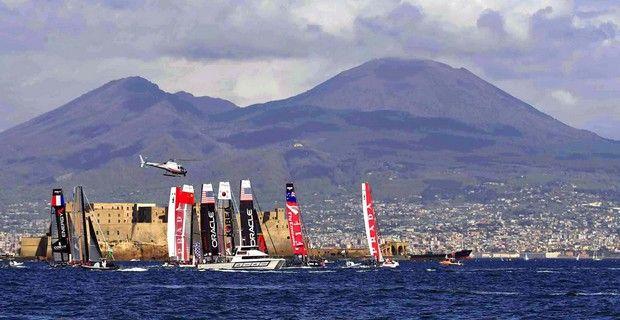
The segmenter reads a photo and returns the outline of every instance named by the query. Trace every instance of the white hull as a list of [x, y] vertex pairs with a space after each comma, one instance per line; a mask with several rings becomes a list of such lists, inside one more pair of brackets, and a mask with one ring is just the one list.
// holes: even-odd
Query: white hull
[[267, 258], [265, 259], [254, 259], [250, 261], [225, 262], [221, 263], [212, 263], [200, 264], [196, 267], [200, 270], [276, 270], [282, 268], [285, 262], [285, 259]]
[[388, 262], [384, 262], [379, 266], [382, 268], [395, 268], [399, 267], [399, 263], [396, 261], [394, 261], [390, 263]]

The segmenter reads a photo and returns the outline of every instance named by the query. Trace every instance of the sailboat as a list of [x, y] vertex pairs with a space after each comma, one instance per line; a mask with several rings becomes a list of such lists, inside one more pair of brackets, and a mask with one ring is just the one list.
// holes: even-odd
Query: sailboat
[[[192, 216], [194, 201], [194, 190], [192, 185], [184, 185], [179, 187], [172, 187], [171, 190], [168, 210], [167, 215], [167, 233], [168, 255], [170, 261], [174, 264], [180, 267], [192, 267], [196, 265], [192, 260], [194, 255], [190, 254], [192, 243], [192, 229], [193, 221]], [[197, 240], [201, 239], [198, 235]]]
[[[241, 180], [240, 187], [240, 245], [236, 247], [234, 241], [231, 200], [232, 196], [228, 182], [220, 184], [219, 194], [220, 200], [225, 200], [220, 204], [224, 208], [223, 212], [224, 228], [224, 242], [226, 246], [225, 262], [205, 263], [197, 265], [199, 270], [271, 270], [280, 269], [284, 264], [285, 260], [280, 258], [272, 258], [266, 253], [267, 249], [261, 231], [257, 213], [253, 206], [253, 198], [250, 181], [248, 180]], [[235, 254], [230, 255], [230, 247]]]
[[286, 212], [289, 230], [289, 235], [294, 256], [299, 257], [302, 266], [313, 267], [325, 267], [325, 264], [323, 260], [310, 260], [308, 254], [303, 234], [303, 228], [301, 216], [301, 211], [297, 201], [296, 195], [293, 183], [286, 183]]
[[51, 216], [50, 226], [52, 259], [49, 266], [58, 267], [67, 265], [70, 259], [71, 247], [69, 239], [68, 220], [67, 218], [66, 205], [62, 189], [53, 189], [52, 194], [50, 218]]
[[200, 211], [200, 228], [201, 240], [203, 252], [204, 262], [217, 262], [221, 255], [222, 241], [220, 237], [220, 227], [221, 223], [216, 212], [215, 205], [215, 196], [212, 184], [203, 184], [201, 192]]
[[79, 202], [82, 222], [82, 236], [84, 240], [82, 250], [81, 249], [82, 257], [80, 267], [91, 270], [100, 270], [102, 271], [115, 270], [119, 268], [118, 266], [110, 262], [102, 255], [92, 221], [90, 217], [86, 217], [83, 188], [80, 186], [77, 187], [76, 197]]
[[363, 212], [366, 232], [370, 253], [373, 258], [373, 262], [379, 267], [394, 268], [399, 266], [399, 263], [390, 259], [384, 259], [379, 246], [379, 241], [378, 230], [370, 185], [368, 182], [362, 183], [362, 198]]

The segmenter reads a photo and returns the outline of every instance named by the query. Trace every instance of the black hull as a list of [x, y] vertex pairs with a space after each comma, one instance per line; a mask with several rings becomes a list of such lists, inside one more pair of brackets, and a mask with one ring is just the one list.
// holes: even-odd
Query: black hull
[[445, 260], [446, 257], [451, 258], [455, 258], [456, 260], [460, 260], [469, 258], [472, 250], [461, 250], [456, 252], [444, 253], [430, 253], [419, 255], [411, 255], [409, 260], [424, 261], [438, 261]]

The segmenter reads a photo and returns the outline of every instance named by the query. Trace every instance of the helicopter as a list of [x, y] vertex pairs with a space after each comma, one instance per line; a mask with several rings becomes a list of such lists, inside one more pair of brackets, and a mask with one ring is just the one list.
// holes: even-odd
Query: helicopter
[[139, 155], [140, 161], [140, 167], [145, 168], [143, 167], [148, 166], [158, 168], [166, 171], [163, 175], [173, 177], [186, 176], [187, 170], [183, 166], [179, 164], [173, 159], [167, 161], [163, 163], [151, 162], [146, 162], [142, 155]]

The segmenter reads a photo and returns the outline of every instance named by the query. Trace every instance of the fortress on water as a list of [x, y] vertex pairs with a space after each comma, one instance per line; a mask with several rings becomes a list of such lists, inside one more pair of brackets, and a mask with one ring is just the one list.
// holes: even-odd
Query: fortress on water
[[[167, 217], [167, 208], [159, 207], [153, 203], [108, 203], [99, 202], [91, 204], [87, 210], [87, 214], [92, 219], [102, 252], [107, 252], [110, 248], [115, 260], [129, 260], [133, 259], [148, 260], [166, 260], [168, 251], [166, 239]], [[287, 217], [284, 208], [277, 208], [270, 211], [262, 211], [258, 213], [269, 254], [275, 256], [292, 256]], [[44, 259], [51, 256], [49, 229], [45, 235], [38, 237], [22, 237], [20, 256]], [[368, 248], [351, 249], [333, 248], [310, 248], [310, 256], [335, 257], [341, 256], [344, 249], [346, 257], [363, 257], [369, 255]], [[408, 244], [392, 241], [381, 245], [384, 256], [401, 255], [408, 251]], [[68, 212], [74, 212], [74, 203], [69, 202], [66, 207]]]

